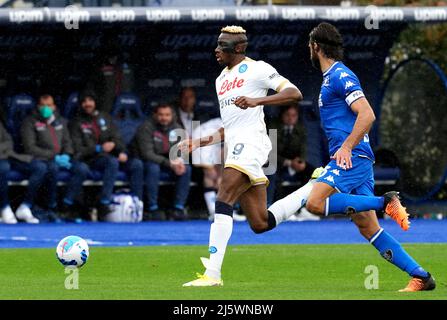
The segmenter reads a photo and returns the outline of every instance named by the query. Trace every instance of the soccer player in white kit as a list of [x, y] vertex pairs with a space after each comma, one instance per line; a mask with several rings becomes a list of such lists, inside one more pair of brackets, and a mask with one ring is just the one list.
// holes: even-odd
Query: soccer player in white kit
[[[210, 258], [200, 258], [206, 269], [204, 275], [198, 275], [197, 279], [184, 284], [183, 286], [219, 286], [224, 284], [221, 278], [221, 268], [226, 248], [232, 232], [233, 222], [233, 206], [238, 200], [254, 233], [260, 233], [273, 229], [281, 219], [268, 210], [266, 206], [266, 189], [268, 182], [262, 168], [267, 161], [269, 153], [272, 148], [264, 120], [263, 105], [282, 105], [296, 103], [302, 99], [302, 95], [298, 88], [276, 71], [272, 66], [265, 62], [253, 60], [245, 56], [248, 41], [245, 30], [238, 26], [227, 26], [221, 30], [215, 51], [217, 62], [225, 68], [216, 80], [216, 88], [223, 126], [213, 135], [198, 139], [189, 139], [180, 142], [179, 148], [191, 152], [197, 148], [218, 143], [224, 140], [227, 146], [228, 150], [215, 207], [215, 217], [210, 229], [209, 248]], [[276, 90], [276, 94], [266, 96], [269, 89]]]

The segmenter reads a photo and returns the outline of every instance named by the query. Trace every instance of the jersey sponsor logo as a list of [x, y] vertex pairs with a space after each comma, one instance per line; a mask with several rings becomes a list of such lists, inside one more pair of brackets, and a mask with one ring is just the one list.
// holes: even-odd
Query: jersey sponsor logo
[[323, 106], [322, 99], [322, 94], [320, 93], [318, 100], [318, 104], [320, 108]]
[[235, 96], [237, 97], [233, 97], [226, 99], [219, 100], [219, 104], [221, 109], [223, 109], [223, 108], [234, 104], [235, 100], [240, 96]]
[[222, 95], [229, 91], [230, 91], [236, 88], [241, 88], [244, 84], [244, 79], [238, 79], [237, 77], [232, 81], [225, 80], [221, 86], [220, 90], [218, 94], [218, 95]]
[[347, 89], [355, 85], [354, 84], [354, 83], [350, 81], [347, 81], [345, 84], [345, 89]]
[[239, 73], [243, 73], [246, 72], [248, 68], [247, 64], [242, 64], [239, 68]]
[[340, 75], [339, 79], [341, 79], [349, 76], [349, 74], [345, 72], [342, 72]]

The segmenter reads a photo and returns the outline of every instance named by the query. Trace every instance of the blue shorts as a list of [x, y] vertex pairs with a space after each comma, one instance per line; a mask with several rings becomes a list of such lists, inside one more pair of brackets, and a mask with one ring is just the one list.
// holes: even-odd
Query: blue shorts
[[373, 162], [369, 159], [364, 157], [354, 156], [352, 158], [352, 168], [348, 170], [345, 170], [337, 166], [335, 160], [331, 160], [317, 180], [317, 182], [322, 182], [334, 187], [338, 192], [358, 195], [373, 196], [374, 194], [374, 181]]

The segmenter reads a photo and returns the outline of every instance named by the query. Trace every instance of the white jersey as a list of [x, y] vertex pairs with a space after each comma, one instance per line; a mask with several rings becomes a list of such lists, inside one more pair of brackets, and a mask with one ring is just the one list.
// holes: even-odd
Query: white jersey
[[246, 58], [231, 69], [225, 68], [216, 80], [216, 88], [224, 130], [226, 151], [225, 168], [232, 168], [246, 174], [249, 178], [252, 185], [267, 184], [268, 180], [264, 172], [263, 168], [267, 161], [272, 145], [267, 133], [262, 105], [253, 108], [241, 109], [234, 104], [235, 100], [241, 96], [256, 98], [267, 96], [268, 90], [272, 89], [278, 92], [287, 87], [294, 87], [287, 79], [283, 77], [270, 65], [262, 61], [256, 61]]
[[266, 97], [269, 89], [280, 91], [289, 81], [283, 77], [269, 64], [263, 61], [256, 61], [249, 58], [246, 58], [235, 66], [230, 69], [228, 67], [224, 69], [216, 80], [216, 89], [220, 107], [220, 111], [226, 138], [239, 134], [243, 134], [241, 131], [252, 133], [252, 134], [259, 133], [267, 134], [264, 118], [263, 106], [258, 106], [254, 108], [241, 109], [233, 103], [240, 96], [245, 96], [251, 98]]

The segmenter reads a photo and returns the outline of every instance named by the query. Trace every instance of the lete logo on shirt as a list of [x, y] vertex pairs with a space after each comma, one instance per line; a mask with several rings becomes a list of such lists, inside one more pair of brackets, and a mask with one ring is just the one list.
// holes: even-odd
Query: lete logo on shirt
[[224, 81], [218, 94], [218, 95], [222, 95], [231, 90], [236, 88], [240, 88], [242, 87], [244, 83], [244, 79], [238, 79], [237, 77], [232, 81], [224, 80], [226, 81]]

